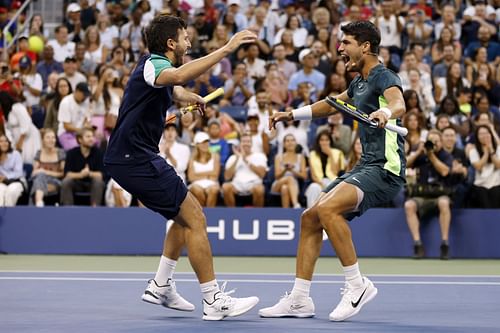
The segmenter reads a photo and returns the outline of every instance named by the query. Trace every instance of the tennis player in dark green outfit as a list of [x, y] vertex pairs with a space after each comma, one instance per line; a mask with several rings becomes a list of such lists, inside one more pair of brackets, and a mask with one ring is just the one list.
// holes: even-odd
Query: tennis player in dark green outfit
[[[364, 305], [376, 296], [377, 290], [369, 279], [361, 275], [357, 261], [357, 257], [347, 220], [363, 213], [370, 208], [389, 201], [395, 197], [405, 183], [405, 162], [403, 138], [396, 133], [383, 129], [388, 122], [396, 124], [405, 111], [405, 107], [400, 80], [396, 74], [379, 63], [378, 52], [380, 41], [380, 32], [371, 22], [361, 21], [347, 24], [341, 28], [344, 34], [338, 51], [346, 63], [346, 71], [360, 73], [351, 83], [348, 90], [335, 97], [353, 104], [379, 122], [379, 128], [372, 128], [360, 123], [359, 132], [363, 150], [360, 162], [354, 169], [335, 180], [326, 188], [314, 206], [304, 211], [301, 217], [301, 231], [297, 254], [295, 283], [291, 293], [286, 295], [274, 306], [259, 310], [260, 317], [314, 317], [314, 304], [309, 295], [312, 277], [316, 261], [319, 256], [322, 243], [322, 232], [325, 230], [343, 267], [346, 280], [340, 303], [329, 315], [331, 321], [342, 321], [357, 314]], [[311, 105], [288, 112], [276, 113], [270, 117], [270, 127], [274, 127], [277, 121], [302, 120], [328, 116], [335, 111], [324, 101], [319, 101]]]

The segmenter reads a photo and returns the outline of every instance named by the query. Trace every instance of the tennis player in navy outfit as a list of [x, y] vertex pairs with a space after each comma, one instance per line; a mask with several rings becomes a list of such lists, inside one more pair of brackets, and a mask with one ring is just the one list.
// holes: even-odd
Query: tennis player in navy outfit
[[160, 157], [158, 146], [164, 127], [167, 109], [176, 101], [195, 105], [198, 112], [202, 113], [204, 109], [203, 98], [186, 90], [180, 86], [197, 77], [234, 51], [242, 44], [254, 42], [257, 38], [252, 32], [244, 31], [235, 34], [226, 45], [207, 56], [183, 64], [183, 58], [190, 45], [185, 23], [182, 19], [171, 16], [156, 16], [145, 31], [146, 41], [150, 54], [141, 58], [132, 74], [125, 90], [116, 126], [111, 136], [104, 160], [105, 166], [110, 175], [127, 191], [135, 196], [148, 208], [175, 222], [165, 238], [163, 253], [155, 278], [150, 280], [147, 288], [142, 297], [144, 301], [183, 311], [193, 311], [194, 306], [178, 294], [173, 278], [175, 266], [183, 248], [186, 244], [190, 262], [199, 280], [203, 298], [203, 320], [216, 320], [244, 314], [258, 303], [258, 297], [234, 298], [224, 292], [224, 285], [220, 288], [215, 278], [211, 250], [206, 230], [206, 221], [200, 205], [196, 199], [187, 189], [182, 180], [164, 158]]
[[[342, 291], [342, 299], [328, 317], [333, 321], [343, 321], [357, 314], [361, 308], [376, 296], [378, 290], [369, 279], [361, 275], [351, 234], [347, 219], [360, 215], [370, 208], [392, 200], [401, 190], [405, 182], [405, 169], [404, 138], [394, 132], [382, 128], [388, 123], [395, 125], [400, 122], [399, 118], [405, 113], [405, 106], [400, 79], [396, 74], [379, 63], [378, 51], [381, 38], [378, 29], [369, 21], [350, 22], [340, 28], [344, 34], [338, 50], [346, 64], [346, 71], [360, 73], [350, 84], [348, 90], [335, 97], [346, 102], [352, 99], [355, 106], [360, 110], [369, 114], [370, 119], [377, 119], [380, 128], [371, 128], [363, 123], [359, 122], [359, 131], [362, 148], [362, 157], [354, 169], [338, 178], [325, 188], [315, 204], [301, 215], [301, 231], [297, 254], [296, 278], [292, 292], [283, 297], [276, 305], [259, 310], [260, 317], [314, 317], [315, 306], [309, 294], [314, 267], [321, 250], [323, 229], [327, 234], [342, 265], [345, 277], [345, 286]], [[310, 105], [288, 112], [275, 113], [270, 120], [271, 128], [277, 122], [325, 117], [336, 111], [323, 100]]]

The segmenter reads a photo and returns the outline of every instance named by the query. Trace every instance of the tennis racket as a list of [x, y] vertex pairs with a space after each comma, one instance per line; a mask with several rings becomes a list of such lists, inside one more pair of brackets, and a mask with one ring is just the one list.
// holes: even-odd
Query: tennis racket
[[[207, 103], [219, 97], [224, 94], [224, 89], [222, 88], [218, 88], [209, 94], [204, 97], [203, 98], [204, 102]], [[196, 108], [196, 106], [194, 105], [189, 105], [185, 107], [180, 109], [179, 112], [182, 116], [183, 115], [189, 112], [193, 112]], [[164, 122], [168, 123], [174, 121], [176, 117], [176, 113], [173, 113], [168, 115], [166, 121]]]
[[[378, 121], [370, 119], [368, 114], [358, 109], [354, 106], [334, 97], [328, 96], [325, 100], [327, 104], [339, 111], [347, 114], [353, 118], [373, 128], [378, 128]], [[385, 129], [395, 132], [402, 136], [407, 136], [408, 132], [407, 128], [396, 125], [394, 124], [388, 123], [385, 125]]]

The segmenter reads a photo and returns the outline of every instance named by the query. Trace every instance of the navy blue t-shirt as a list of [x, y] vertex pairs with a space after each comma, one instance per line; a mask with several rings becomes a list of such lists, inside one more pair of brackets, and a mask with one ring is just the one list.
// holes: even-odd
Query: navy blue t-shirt
[[169, 60], [161, 55], [154, 54], [144, 56], [140, 59], [128, 82], [120, 108], [116, 126], [111, 135], [104, 159], [105, 164], [126, 164], [149, 161], [156, 157], [159, 152], [158, 145], [163, 132], [167, 110], [173, 103], [172, 97], [173, 91], [173, 86], [155, 86], [155, 81], [163, 69], [173, 67]]

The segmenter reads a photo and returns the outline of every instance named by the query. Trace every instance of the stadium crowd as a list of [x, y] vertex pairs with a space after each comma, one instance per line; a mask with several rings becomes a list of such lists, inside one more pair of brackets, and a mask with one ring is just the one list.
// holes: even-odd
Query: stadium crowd
[[451, 207], [500, 208], [500, 47], [499, 41], [500, 0], [466, 0], [385, 0], [377, 1], [355, 0], [307, 1], [279, 0], [140, 0], [83, 0], [65, 3], [64, 20], [52, 32], [44, 27], [44, 17], [36, 12], [28, 22], [24, 15], [3, 34], [4, 27], [23, 2], [3, 0], [0, 4], [0, 46], [3, 50], [17, 32], [21, 32], [0, 63], [0, 206], [27, 204], [41, 206], [48, 204], [72, 205], [78, 203], [121, 207], [140, 204], [104, 173], [102, 157], [109, 136], [115, 125], [124, 88], [136, 61], [147, 52], [143, 36], [144, 28], [155, 15], [176, 15], [185, 19], [192, 46], [185, 61], [205, 55], [225, 44], [235, 32], [248, 28], [259, 36], [258, 42], [241, 48], [233, 57], [226, 58], [188, 85], [189, 89], [203, 96], [223, 86], [225, 94], [208, 105], [204, 117], [189, 113], [167, 124], [158, 150], [177, 171], [203, 206], [276, 206], [297, 208], [310, 206], [329, 182], [355, 165], [362, 153], [357, 131], [358, 124], [339, 112], [328, 118], [279, 124], [274, 131], [267, 128], [269, 114], [299, 107], [345, 90], [354, 76], [345, 71], [345, 60], [336, 52], [341, 36], [339, 27], [351, 21], [371, 20], [381, 31], [380, 62], [400, 75], [407, 109], [402, 122], [410, 131], [406, 138], [407, 170], [407, 187], [391, 205], [405, 208], [409, 227], [417, 246], [419, 218], [438, 213], [445, 241], [451, 218]]

